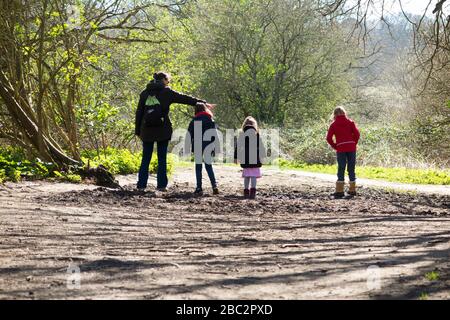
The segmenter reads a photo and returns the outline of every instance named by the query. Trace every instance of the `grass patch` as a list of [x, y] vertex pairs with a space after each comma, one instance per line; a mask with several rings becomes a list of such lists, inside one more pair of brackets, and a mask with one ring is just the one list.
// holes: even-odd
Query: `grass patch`
[[181, 161], [177, 161], [176, 166], [178, 168], [190, 168], [194, 166], [194, 163], [186, 160], [179, 160]]
[[433, 271], [425, 274], [425, 278], [429, 281], [438, 281], [440, 277], [439, 273], [437, 271]]
[[427, 294], [428, 293], [422, 292], [419, 297], [419, 300], [427, 300], [429, 299], [429, 295]]
[[[450, 170], [420, 169], [398, 168], [368, 167], [357, 167], [356, 170], [357, 177], [363, 178], [384, 180], [394, 182], [417, 184], [444, 185], [450, 185]], [[329, 174], [337, 174], [337, 165], [308, 164], [299, 162], [280, 159], [276, 163], [282, 168]]]
[[80, 175], [69, 172], [64, 172], [54, 171], [53, 173], [56, 180], [63, 182], [76, 183], [74, 184], [80, 183], [82, 182], [82, 178]]

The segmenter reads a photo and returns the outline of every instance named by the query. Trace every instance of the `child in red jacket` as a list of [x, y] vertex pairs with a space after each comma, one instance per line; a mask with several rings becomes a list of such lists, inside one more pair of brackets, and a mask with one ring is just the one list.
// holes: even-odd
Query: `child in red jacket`
[[345, 109], [342, 107], [337, 107], [334, 111], [334, 121], [329, 128], [327, 136], [327, 141], [333, 149], [335, 149], [337, 153], [338, 171], [338, 180], [336, 184], [336, 191], [334, 195], [337, 197], [344, 197], [345, 175], [345, 170], [347, 166], [350, 182], [348, 194], [352, 196], [356, 196], [356, 177], [355, 173], [357, 145], [360, 138], [360, 134], [356, 125], [352, 120], [348, 118]]

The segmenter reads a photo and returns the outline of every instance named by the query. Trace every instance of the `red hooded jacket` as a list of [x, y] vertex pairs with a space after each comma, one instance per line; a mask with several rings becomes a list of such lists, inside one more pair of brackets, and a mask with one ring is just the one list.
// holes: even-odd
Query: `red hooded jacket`
[[[335, 121], [331, 124], [326, 138], [328, 143], [338, 152], [356, 152], [358, 143], [360, 138], [360, 133], [355, 123], [345, 115], [341, 115], [336, 117]], [[333, 141], [333, 136], [335, 137], [335, 141]]]

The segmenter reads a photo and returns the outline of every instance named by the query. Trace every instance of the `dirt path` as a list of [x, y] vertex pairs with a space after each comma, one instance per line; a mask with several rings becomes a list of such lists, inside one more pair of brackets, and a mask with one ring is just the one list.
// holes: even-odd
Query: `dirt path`
[[[34, 183], [8, 184], [0, 188], [0, 299], [11, 298], [54, 299], [58, 298], [95, 299], [113, 298], [162, 299], [313, 299], [418, 298], [424, 294], [431, 299], [450, 299], [450, 199], [446, 190], [439, 195], [388, 192], [364, 187], [356, 199], [333, 200], [328, 196], [332, 182], [296, 172], [267, 169], [260, 185], [260, 195], [256, 201], [245, 201], [240, 196], [240, 173], [236, 167], [222, 167], [217, 169], [222, 191], [220, 196], [192, 197], [193, 169], [178, 169], [171, 190], [168, 194], [139, 193], [132, 190], [133, 177], [121, 177], [121, 184], [131, 184], [122, 191], [66, 184]], [[80, 268], [81, 288], [72, 290], [67, 287], [67, 268], [71, 263]], [[424, 275], [435, 270], [440, 277], [435, 282], [427, 279]]]

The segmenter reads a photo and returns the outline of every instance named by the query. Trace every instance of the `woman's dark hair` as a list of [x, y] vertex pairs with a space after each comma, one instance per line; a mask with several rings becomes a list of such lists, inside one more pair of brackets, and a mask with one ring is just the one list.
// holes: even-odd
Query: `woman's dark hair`
[[153, 76], [154, 80], [157, 81], [161, 81], [165, 79], [169, 80], [170, 82], [171, 77], [169, 73], [163, 72], [156, 72]]

